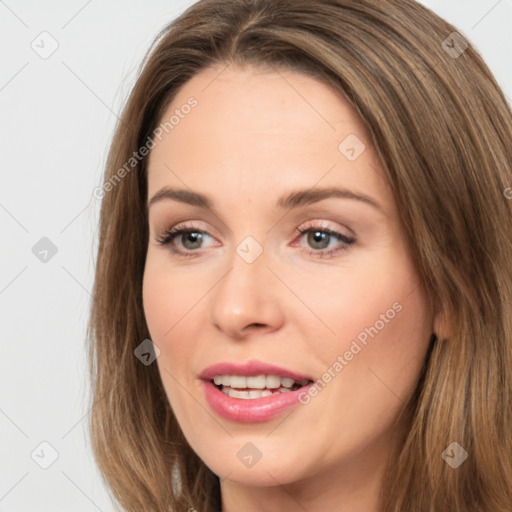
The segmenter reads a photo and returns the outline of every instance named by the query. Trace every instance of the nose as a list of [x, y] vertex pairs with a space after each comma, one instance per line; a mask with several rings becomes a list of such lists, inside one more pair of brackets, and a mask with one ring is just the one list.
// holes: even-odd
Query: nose
[[264, 252], [255, 260], [251, 262], [246, 261], [235, 252], [230, 260], [231, 268], [212, 291], [211, 297], [211, 321], [214, 327], [230, 338], [239, 340], [247, 337], [249, 333], [256, 331], [261, 332], [272, 332], [279, 329], [284, 323], [283, 299], [285, 299], [283, 286], [273, 272], [269, 270]]

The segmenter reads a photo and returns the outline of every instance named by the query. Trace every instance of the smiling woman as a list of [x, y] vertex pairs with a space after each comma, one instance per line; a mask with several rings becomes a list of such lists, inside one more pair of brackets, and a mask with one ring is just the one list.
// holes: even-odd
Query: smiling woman
[[510, 510], [512, 499], [512, 209], [505, 192], [512, 182], [512, 115], [500, 89], [478, 53], [450, 25], [424, 7], [410, 0], [201, 0], [165, 28], [148, 53], [112, 143], [105, 179], [108, 184], [141, 148], [149, 148], [110, 190], [102, 189], [101, 223], [93, 306], [89, 327], [91, 373], [94, 389], [91, 429], [97, 463], [123, 510], [225, 512], [333, 510], [341, 512], [489, 512]]

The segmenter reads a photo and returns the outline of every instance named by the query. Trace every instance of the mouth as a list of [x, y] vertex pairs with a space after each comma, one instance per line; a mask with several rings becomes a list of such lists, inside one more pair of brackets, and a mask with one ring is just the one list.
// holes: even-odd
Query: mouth
[[315, 382], [310, 376], [299, 374], [287, 369], [258, 361], [251, 361], [243, 364], [233, 363], [220, 363], [207, 368], [200, 376], [202, 381], [206, 399], [212, 410], [225, 419], [236, 422], [253, 423], [267, 421], [283, 413], [287, 410], [299, 404], [299, 397]]
[[232, 398], [250, 400], [271, 396], [276, 394], [293, 392], [313, 382], [311, 379], [304, 379], [296, 380], [292, 378], [275, 375], [269, 375], [261, 374], [256, 376], [230, 375], [215, 375], [212, 381], [218, 390]]

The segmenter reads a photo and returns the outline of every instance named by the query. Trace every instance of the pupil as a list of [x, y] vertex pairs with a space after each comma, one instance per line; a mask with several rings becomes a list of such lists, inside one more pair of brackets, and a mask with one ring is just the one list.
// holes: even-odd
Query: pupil
[[[189, 241], [196, 244], [201, 241], [202, 234], [197, 232], [191, 232], [187, 234], [185, 238], [185, 242]], [[187, 243], [184, 243], [185, 247], [187, 247]], [[188, 248], [192, 248], [190, 247], [188, 246]], [[191, 247], [194, 248], [196, 247]]]
[[329, 235], [320, 231], [316, 231], [314, 232], [310, 232], [310, 238], [309, 242], [313, 245], [327, 241], [327, 244], [324, 243], [321, 247], [316, 247], [314, 248], [320, 249], [324, 248], [328, 246], [328, 239]]

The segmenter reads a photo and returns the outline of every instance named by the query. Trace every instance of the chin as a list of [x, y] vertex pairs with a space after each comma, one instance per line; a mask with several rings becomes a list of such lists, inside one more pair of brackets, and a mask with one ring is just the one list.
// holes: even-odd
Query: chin
[[[211, 442], [209, 446], [200, 446], [196, 444], [193, 449], [208, 467], [214, 473], [222, 480], [225, 478], [241, 485], [254, 486], [274, 486], [280, 484], [287, 484], [304, 478], [307, 461], [302, 457], [297, 457], [297, 453], [293, 454], [290, 450], [290, 446], [283, 439], [276, 435], [273, 440], [263, 437], [243, 435], [239, 437], [235, 436], [224, 443]], [[216, 448], [211, 450], [213, 444]]]
[[262, 487], [273, 487], [277, 485], [283, 485], [292, 483], [303, 478], [304, 467], [301, 467], [301, 473], [296, 473], [297, 467], [293, 467], [290, 463], [271, 463], [261, 460], [250, 468], [231, 462], [224, 464], [218, 461], [208, 466], [221, 480], [226, 479], [243, 486]]

